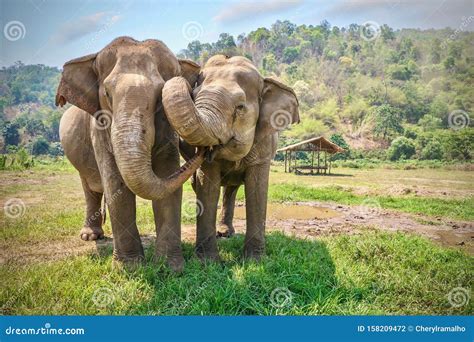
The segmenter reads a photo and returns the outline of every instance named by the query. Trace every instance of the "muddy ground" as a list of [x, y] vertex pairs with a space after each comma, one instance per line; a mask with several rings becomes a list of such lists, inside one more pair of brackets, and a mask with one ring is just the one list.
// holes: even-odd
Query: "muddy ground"
[[[268, 204], [267, 225], [267, 231], [280, 231], [288, 235], [300, 238], [315, 239], [321, 236], [328, 236], [338, 234], [358, 234], [367, 230], [400, 231], [411, 234], [417, 234], [430, 239], [444, 246], [459, 248], [474, 256], [474, 224], [470, 222], [448, 220], [444, 218], [436, 218], [385, 210], [375, 206], [352, 206], [314, 202], [297, 202], [289, 204], [278, 204], [272, 203]], [[88, 253], [101, 253], [112, 245], [112, 237], [108, 236], [103, 240], [96, 242], [85, 242], [79, 239], [79, 226], [78, 236], [59, 242], [40, 242], [23, 246], [16, 248], [14, 253], [10, 250], [2, 248], [0, 252], [0, 263], [14, 263], [45, 262]], [[239, 202], [236, 208], [234, 224], [237, 234], [245, 234], [245, 207]], [[195, 242], [195, 224], [191, 225], [183, 225], [182, 234], [183, 241]], [[154, 235], [142, 235], [142, 240], [145, 245], [153, 245]]]

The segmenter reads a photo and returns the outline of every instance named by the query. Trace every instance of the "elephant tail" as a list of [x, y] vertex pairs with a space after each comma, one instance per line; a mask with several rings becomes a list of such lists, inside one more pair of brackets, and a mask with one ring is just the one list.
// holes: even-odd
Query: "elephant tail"
[[102, 221], [102, 225], [105, 225], [106, 221], [106, 198], [104, 194], [103, 199], [103, 205], [101, 211]]

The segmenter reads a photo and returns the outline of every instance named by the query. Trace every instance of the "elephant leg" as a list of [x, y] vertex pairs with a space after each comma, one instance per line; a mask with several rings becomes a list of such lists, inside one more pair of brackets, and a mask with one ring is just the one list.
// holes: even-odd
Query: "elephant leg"
[[106, 131], [100, 131], [93, 134], [94, 150], [101, 175], [104, 192], [109, 212], [113, 235], [113, 257], [115, 262], [133, 267], [144, 261], [144, 253], [136, 223], [136, 200], [135, 196], [124, 183], [112, 154]]
[[86, 202], [86, 216], [84, 226], [80, 232], [80, 236], [82, 240], [87, 241], [91, 241], [103, 238], [104, 236], [104, 232], [102, 228], [102, 221], [101, 202], [103, 194], [98, 192], [92, 191], [89, 186], [86, 179], [81, 176], [81, 180]]
[[196, 253], [201, 260], [209, 259], [217, 261], [220, 260], [217, 248], [216, 231], [216, 219], [220, 188], [221, 177], [220, 172], [220, 168], [218, 163], [210, 163], [204, 162], [200, 169], [196, 173], [196, 187], [197, 199], [202, 205], [202, 211], [198, 212], [197, 219]]
[[224, 189], [220, 221], [220, 225], [225, 231], [218, 231], [217, 236], [220, 237], [231, 237], [235, 234], [235, 230], [233, 226], [233, 221], [236, 195], [239, 188], [239, 186], [235, 186], [225, 186]]
[[[168, 264], [173, 271], [182, 272], [184, 265], [184, 259], [182, 254], [181, 241], [181, 211], [182, 187], [175, 191], [175, 192], [161, 200], [153, 201], [153, 207], [156, 230], [156, 256], [166, 258]], [[158, 158], [154, 159], [153, 168], [155, 173], [160, 177], [165, 178], [172, 174], [175, 170], [179, 168], [179, 155], [178, 150], [170, 146], [173, 151], [166, 152], [160, 151]]]
[[258, 259], [264, 254], [265, 246], [265, 227], [269, 172], [270, 166], [268, 162], [264, 164], [251, 166], [246, 169], [245, 180], [246, 215], [247, 225], [244, 246], [244, 256], [247, 257]]

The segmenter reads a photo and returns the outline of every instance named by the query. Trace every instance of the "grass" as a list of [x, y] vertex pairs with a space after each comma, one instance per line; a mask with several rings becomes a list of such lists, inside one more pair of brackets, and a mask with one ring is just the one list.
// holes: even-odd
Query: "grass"
[[[184, 273], [179, 276], [171, 273], [163, 263], [153, 263], [153, 248], [146, 248], [147, 264], [132, 273], [112, 268], [111, 250], [71, 257], [31, 259], [28, 263], [16, 260], [0, 265], [0, 307], [3, 314], [188, 314], [249, 315], [290, 314], [298, 315], [369, 314], [457, 314], [468, 315], [473, 313], [472, 301], [460, 307], [453, 307], [447, 298], [452, 289], [462, 287], [472, 295], [473, 257], [458, 249], [442, 247], [424, 238], [401, 233], [385, 233], [362, 228], [362, 235], [332, 235], [309, 241], [272, 232], [267, 238], [267, 255], [259, 264], [241, 259], [243, 240], [241, 236], [218, 242], [223, 264], [210, 263], [203, 265], [194, 256], [192, 244], [183, 243], [186, 265]], [[473, 221], [472, 175], [468, 171], [435, 169], [403, 170], [354, 170], [338, 169], [339, 175], [315, 177], [284, 174], [278, 166], [271, 171], [269, 201], [328, 201], [351, 205], [379, 203], [381, 207], [405, 212], [420, 213], [419, 219], [428, 222], [431, 216], [441, 216]], [[46, 248], [77, 247], [76, 239], [83, 220], [84, 202], [79, 177], [68, 163], [36, 164], [30, 171], [0, 171], [0, 200], [4, 202], [10, 198], [21, 198], [25, 203], [25, 214], [18, 218], [9, 218], [0, 210], [0, 246], [6, 254], [20, 258], [27, 248]], [[151, 234], [155, 230], [150, 202], [138, 200], [137, 223], [142, 234]], [[441, 197], [434, 191], [423, 197], [401, 192], [400, 196], [387, 196], [387, 189], [395, 185], [411, 189], [421, 183], [426, 190], [447, 191], [448, 195]], [[183, 223], [194, 223], [193, 206], [194, 196], [190, 184], [184, 186]], [[106, 235], [111, 235], [109, 220], [105, 227]], [[370, 196], [358, 190], [370, 189]], [[244, 198], [242, 188], [238, 198]]]
[[45, 264], [37, 264], [20, 268], [14, 265], [3, 265], [0, 269], [1, 286], [0, 303], [5, 314], [88, 314], [177, 315], [181, 314], [252, 315], [289, 314], [293, 315], [380, 314], [472, 314], [472, 303], [456, 309], [447, 300], [450, 291], [457, 287], [471, 288], [473, 276], [472, 259], [459, 251], [439, 247], [422, 238], [400, 234], [367, 232], [359, 236], [341, 236], [314, 241], [298, 240], [275, 232], [267, 237], [267, 256], [259, 263], [241, 260], [242, 237], [219, 242], [219, 246], [223, 260], [223, 264], [211, 263], [203, 265], [193, 255], [192, 246], [184, 244], [185, 256], [187, 263], [184, 273], [180, 277], [170, 273], [164, 265], [151, 263], [153, 250], [146, 250], [148, 263], [134, 272], [112, 269], [110, 250], [105, 257], [83, 256]]

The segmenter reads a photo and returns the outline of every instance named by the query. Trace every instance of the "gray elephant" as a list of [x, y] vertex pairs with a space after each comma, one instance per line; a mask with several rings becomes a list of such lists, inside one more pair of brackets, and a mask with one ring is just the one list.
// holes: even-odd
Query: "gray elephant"
[[[183, 77], [176, 77], [167, 82], [163, 90], [163, 105], [170, 124], [186, 142], [193, 146], [214, 146], [212, 152], [197, 171], [195, 177], [195, 190], [203, 208], [197, 217], [196, 253], [202, 259], [219, 259], [216, 238], [216, 217], [221, 184], [235, 192], [240, 184], [245, 184], [246, 211], [247, 223], [244, 250], [244, 256], [259, 259], [264, 252], [265, 241], [264, 237], [270, 162], [275, 155], [279, 131], [291, 124], [299, 122], [298, 101], [292, 89], [272, 79], [262, 77], [252, 63], [244, 57], [230, 57], [219, 55], [211, 58], [202, 69], [191, 98], [188, 82]], [[190, 158], [192, 149], [183, 148]]]
[[136, 223], [136, 195], [152, 201], [156, 227], [156, 255], [166, 257], [171, 268], [178, 271], [182, 269], [184, 262], [181, 249], [180, 213], [183, 184], [201, 164], [204, 159], [202, 150], [180, 168], [179, 160], [178, 139], [165, 117], [161, 103], [161, 92], [166, 81], [176, 76], [183, 76], [190, 82], [195, 82], [199, 66], [189, 61], [179, 61], [161, 40], [149, 40], [140, 42], [128, 37], [120, 37], [113, 41], [98, 53], [72, 60], [65, 64], [56, 97], [56, 105], [62, 106], [68, 102], [73, 105], [63, 115], [60, 125], [60, 135], [65, 154], [80, 174], [87, 205], [85, 223], [81, 233], [82, 240], [94, 240], [103, 236], [102, 217], [100, 210], [102, 194], [104, 193], [110, 216], [114, 240], [114, 260], [122, 264], [135, 265], [143, 259], [144, 253]]

